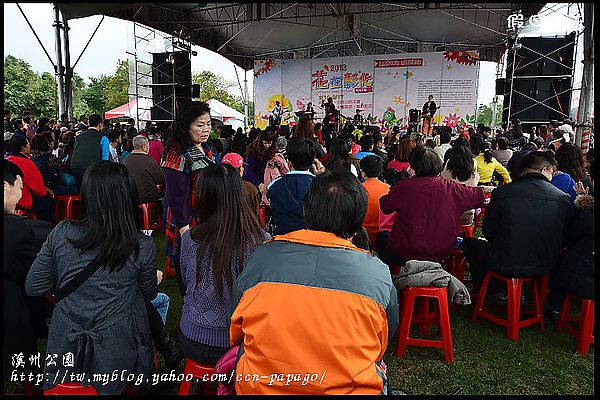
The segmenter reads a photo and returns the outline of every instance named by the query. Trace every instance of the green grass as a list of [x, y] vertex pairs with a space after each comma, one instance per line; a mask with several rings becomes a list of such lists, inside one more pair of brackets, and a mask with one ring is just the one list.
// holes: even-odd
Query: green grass
[[[450, 311], [454, 356], [454, 364], [448, 364], [443, 361], [443, 350], [437, 349], [408, 346], [404, 358], [395, 358], [396, 337], [391, 338], [384, 360], [388, 368], [388, 377], [390, 384], [412, 395], [448, 395], [462, 386], [464, 395], [490, 394], [499, 395], [594, 395], [594, 345], [587, 356], [583, 358], [575, 353], [575, 338], [565, 332], [556, 333], [550, 325], [541, 333], [538, 325], [530, 326], [520, 330], [517, 343], [506, 339], [506, 330], [500, 326], [480, 318], [474, 324], [470, 320], [473, 306], [460, 306], [455, 310]], [[182, 304], [175, 277], [170, 277], [159, 285], [159, 290], [169, 295], [171, 300], [167, 323], [170, 333], [177, 337]], [[164, 248], [164, 234], [155, 231], [153, 235], [157, 246], [157, 265], [163, 270], [165, 265]], [[167, 371], [162, 358], [159, 354], [159, 372]], [[167, 392], [175, 394], [178, 386], [172, 385]], [[14, 385], [5, 385], [5, 390], [11, 393], [14, 389]], [[40, 352], [44, 355], [45, 341], [40, 344]], [[182, 362], [177, 373], [183, 370]], [[470, 275], [467, 269], [466, 278]]]

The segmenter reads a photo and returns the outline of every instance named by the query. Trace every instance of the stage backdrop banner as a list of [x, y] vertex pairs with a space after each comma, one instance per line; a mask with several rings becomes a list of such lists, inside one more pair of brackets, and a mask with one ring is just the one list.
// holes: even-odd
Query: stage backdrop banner
[[281, 123], [293, 125], [298, 119], [293, 112], [305, 110], [308, 101], [312, 102], [316, 113], [315, 120], [322, 120], [324, 113], [321, 105], [330, 97], [342, 115], [352, 117], [359, 108], [366, 119], [369, 115], [385, 134], [395, 125], [406, 126], [410, 109], [421, 110], [429, 95], [433, 95], [438, 108], [434, 121], [439, 125], [455, 127], [459, 125], [474, 125], [477, 106], [477, 94], [479, 55], [477, 51], [388, 54], [340, 58], [268, 60], [255, 61], [254, 97], [256, 125], [262, 129], [268, 125], [268, 120], [277, 99], [285, 110]]

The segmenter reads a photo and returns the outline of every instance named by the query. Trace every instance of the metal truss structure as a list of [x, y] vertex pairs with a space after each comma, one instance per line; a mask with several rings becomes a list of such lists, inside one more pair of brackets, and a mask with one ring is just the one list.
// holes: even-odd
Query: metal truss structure
[[507, 18], [512, 12], [521, 11], [526, 18], [539, 12], [545, 3], [308, 3], [152, 3], [108, 4], [58, 3], [66, 18], [77, 18], [91, 15], [102, 14], [136, 22], [175, 36], [185, 35], [193, 43], [218, 53], [245, 69], [252, 69], [254, 60], [270, 58], [304, 58], [345, 57], [361, 55], [450, 50], [479, 50], [482, 61], [496, 61], [507, 45]]

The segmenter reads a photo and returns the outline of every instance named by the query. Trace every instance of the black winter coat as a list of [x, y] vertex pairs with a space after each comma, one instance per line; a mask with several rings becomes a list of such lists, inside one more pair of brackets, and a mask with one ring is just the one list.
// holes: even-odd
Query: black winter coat
[[37, 352], [36, 342], [38, 337], [47, 336], [46, 319], [52, 313], [52, 307], [43, 296], [31, 297], [25, 293], [25, 283], [27, 275], [37, 254], [51, 229], [50, 223], [42, 221], [32, 220], [25, 217], [13, 215], [4, 215], [4, 222], [4, 377], [7, 382], [13, 367], [11, 363], [12, 354], [24, 353], [26, 365], [30, 365], [27, 358]]
[[562, 281], [564, 288], [581, 298], [590, 299], [594, 300], [594, 198], [589, 195], [578, 195], [575, 201], [575, 209], [573, 217], [568, 226], [566, 234], [566, 251], [563, 265], [564, 277]]
[[569, 220], [571, 212], [570, 197], [552, 185], [546, 177], [539, 173], [527, 173], [515, 181], [492, 191], [490, 202], [486, 208], [483, 224], [483, 233], [490, 243], [489, 265], [492, 270], [502, 275], [516, 277], [547, 275], [557, 265], [565, 228]]

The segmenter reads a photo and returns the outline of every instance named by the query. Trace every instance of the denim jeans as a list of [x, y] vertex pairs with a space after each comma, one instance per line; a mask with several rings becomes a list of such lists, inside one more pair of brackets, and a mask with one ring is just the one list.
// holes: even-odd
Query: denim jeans
[[170, 300], [169, 296], [164, 293], [159, 292], [156, 298], [150, 303], [156, 308], [162, 319], [164, 325], [166, 325], [167, 312], [169, 308]]

